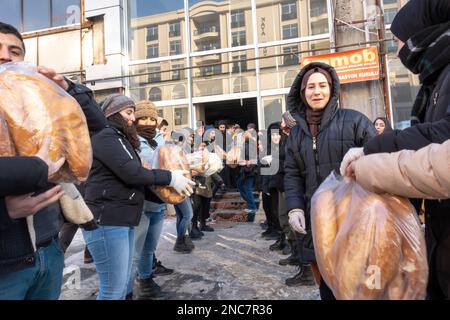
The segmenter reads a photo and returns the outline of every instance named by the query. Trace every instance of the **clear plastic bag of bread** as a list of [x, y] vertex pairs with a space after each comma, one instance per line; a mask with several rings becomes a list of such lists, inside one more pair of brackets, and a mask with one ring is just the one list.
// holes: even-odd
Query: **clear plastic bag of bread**
[[225, 160], [226, 160], [227, 153], [218, 145], [215, 144], [214, 147], [214, 153], [218, 155], [220, 159]]
[[311, 202], [311, 225], [316, 258], [321, 275], [337, 299], [382, 300], [419, 300], [425, 298], [428, 273], [424, 235], [414, 208], [407, 199], [387, 194], [376, 194], [365, 190], [355, 181], [336, 175], [333, 171], [320, 186], [313, 196]]
[[[186, 158], [186, 154], [182, 148], [172, 143], [166, 143], [155, 150], [153, 161], [151, 165], [152, 169], [179, 170], [186, 170], [190, 172], [189, 164]], [[185, 195], [180, 195], [174, 188], [167, 186], [153, 186], [151, 188], [156, 195], [163, 201], [168, 204], [178, 204], [185, 200], [188, 197]], [[191, 179], [191, 175], [187, 173], [186, 177]]]
[[190, 169], [195, 171], [200, 174], [204, 174], [206, 172], [208, 164], [208, 152], [205, 148], [205, 150], [198, 151], [188, 154], [186, 154], [186, 158], [189, 164]]
[[241, 148], [236, 145], [233, 145], [230, 150], [226, 155], [226, 164], [232, 168], [236, 168], [239, 164], [239, 162], [241, 159]]
[[[92, 163], [92, 151], [89, 134], [85, 117], [77, 101], [55, 83], [38, 73], [36, 67], [24, 62], [11, 62], [0, 65], [0, 111], [3, 123], [0, 132], [2, 141], [9, 139], [10, 143], [3, 142], [0, 148], [1, 156], [34, 156], [41, 148], [46, 138], [51, 137], [48, 149], [48, 153], [50, 161], [56, 161], [64, 157], [65, 162], [61, 169], [50, 177], [50, 182], [81, 182], [87, 179]], [[13, 148], [7, 146], [12, 144]]]

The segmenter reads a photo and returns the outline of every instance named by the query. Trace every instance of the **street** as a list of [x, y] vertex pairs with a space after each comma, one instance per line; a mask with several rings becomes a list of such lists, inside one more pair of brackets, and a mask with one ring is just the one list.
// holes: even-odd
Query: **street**
[[[175, 217], [166, 217], [162, 234], [157, 250], [157, 257], [166, 267], [176, 269], [172, 275], [155, 277], [155, 281], [161, 286], [162, 290], [168, 292], [170, 299], [187, 300], [203, 299], [214, 300], [290, 299], [319, 300], [318, 286], [304, 287], [289, 287], [284, 284], [285, 279], [292, 276], [296, 273], [296, 267], [278, 265], [278, 260], [286, 257], [277, 252], [270, 251], [267, 247], [275, 241], [268, 241], [261, 238], [262, 229], [259, 224], [264, 219], [264, 215], [260, 212], [253, 223], [222, 221], [210, 224], [216, 231], [205, 234], [202, 240], [193, 242], [196, 247], [191, 254], [181, 254], [172, 250], [176, 239], [175, 222]], [[94, 264], [83, 264], [84, 241], [79, 230], [66, 253], [63, 287], [60, 300], [90, 300], [95, 299], [98, 289], [98, 281]]]

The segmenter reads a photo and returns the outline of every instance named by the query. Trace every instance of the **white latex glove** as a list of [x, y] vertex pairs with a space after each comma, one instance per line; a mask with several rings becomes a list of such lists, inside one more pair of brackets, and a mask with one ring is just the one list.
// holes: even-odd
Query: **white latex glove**
[[266, 155], [268, 156], [263, 156], [265, 157], [261, 158], [261, 162], [264, 164], [268, 164], [270, 166], [272, 162], [272, 159], [273, 161], [272, 155]]
[[301, 234], [306, 234], [305, 225], [305, 218], [304, 211], [300, 209], [293, 209], [288, 212], [289, 219], [289, 223], [293, 230]]
[[350, 148], [345, 155], [341, 163], [340, 170], [340, 175], [345, 176], [347, 168], [353, 161], [355, 161], [361, 157], [364, 156], [364, 152], [362, 147], [360, 148]]
[[172, 178], [170, 183], [169, 186], [172, 187], [181, 195], [186, 194], [184, 195], [190, 196], [193, 192], [192, 185], [193, 187], [196, 183], [183, 175], [188, 174], [189, 174], [189, 171], [185, 170], [174, 170], [172, 171], [171, 172]]

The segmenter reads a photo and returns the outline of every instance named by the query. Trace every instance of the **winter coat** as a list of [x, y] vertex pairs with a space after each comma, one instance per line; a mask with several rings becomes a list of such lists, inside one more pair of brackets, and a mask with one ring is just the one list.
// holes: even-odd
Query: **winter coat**
[[[0, 199], [0, 274], [17, 271], [34, 266], [35, 262], [33, 252], [30, 235], [25, 218], [17, 219], [12, 224], [10, 219], [6, 219], [4, 224], [5, 218], [9, 218], [4, 202]], [[47, 174], [41, 171], [38, 159], [29, 160], [15, 161], [12, 165], [7, 167], [2, 164], [0, 168], [3, 172], [7, 172], [9, 179], [15, 179], [15, 183], [11, 182], [5, 183], [1, 179], [2, 191], [1, 196], [33, 192], [40, 192], [50, 189], [53, 185], [47, 184]], [[86, 118], [89, 131], [92, 135], [107, 126], [106, 118], [94, 100], [92, 91], [83, 85], [75, 84], [66, 79], [69, 85], [67, 92], [78, 102]], [[58, 203], [55, 203], [37, 212], [33, 217], [34, 223], [33, 224], [37, 247], [44, 246], [57, 237], [63, 221]], [[33, 161], [33, 166], [26, 165], [21, 161]], [[20, 174], [27, 175], [24, 180]]]
[[443, 199], [450, 198], [450, 140], [442, 144], [432, 144], [417, 151], [405, 150], [394, 153], [384, 153], [368, 155], [361, 158], [354, 163], [356, 181], [360, 184], [367, 190], [379, 193], [389, 193], [411, 198]]
[[[147, 140], [139, 135], [140, 146], [139, 149], [139, 155], [143, 162], [152, 163], [154, 154], [156, 148], [153, 148]], [[166, 209], [167, 205], [164, 203], [160, 203], [149, 201], [144, 201], [144, 209], [143, 207], [144, 212], [160, 212]], [[158, 146], [165, 144], [164, 139], [162, 134], [158, 133], [154, 138]]]
[[[286, 150], [284, 188], [285, 186], [286, 211], [296, 208], [304, 209], [307, 217], [307, 229], [309, 229], [309, 222], [310, 200], [313, 194], [321, 183], [334, 169], [338, 173], [340, 164], [346, 152], [353, 147], [361, 147], [372, 137], [376, 136], [376, 131], [372, 123], [368, 118], [358, 111], [338, 108], [339, 80], [334, 69], [323, 63], [311, 63], [301, 70], [294, 81], [287, 99], [288, 108], [295, 117], [298, 124], [292, 129], [287, 141]], [[316, 140], [311, 136], [306, 119], [306, 105], [300, 100], [300, 85], [305, 73], [316, 65], [328, 71], [333, 78], [332, 95], [323, 114]]]
[[[278, 170], [274, 174], [270, 175], [261, 175], [262, 179], [262, 192], [266, 193], [270, 193], [270, 189], [271, 190], [275, 189], [281, 192], [284, 192], [284, 173], [285, 151], [285, 140], [286, 139], [282, 138], [279, 145], [275, 145], [275, 150], [266, 150], [268, 154], [273, 156], [278, 155]], [[272, 123], [267, 130], [267, 144], [271, 143], [270, 135], [274, 125], [280, 123]], [[261, 163], [259, 172], [267, 170], [267, 165]], [[274, 158], [272, 161], [272, 166], [276, 165]], [[269, 149], [269, 144], [265, 148]], [[260, 154], [260, 159], [262, 158]], [[262, 168], [266, 168], [265, 170]]]
[[[364, 148], [364, 154], [368, 154], [388, 152], [395, 152], [406, 149], [409, 150], [418, 150], [432, 143], [443, 143], [450, 138], [450, 65], [448, 65], [439, 76], [430, 99], [427, 103], [425, 117], [429, 122], [418, 124], [402, 131], [396, 130], [376, 137], [367, 143]], [[450, 275], [447, 270], [450, 270], [450, 255], [446, 249], [450, 247], [450, 200], [425, 200], [426, 240], [431, 282], [430, 283], [428, 293], [433, 297], [441, 297], [442, 291], [449, 298], [448, 293], [450, 289]]]
[[[219, 186], [223, 184], [223, 180], [222, 179], [218, 173], [215, 173], [210, 176], [204, 177], [200, 177], [202, 176], [195, 177], [195, 179], [197, 183], [195, 190], [195, 194], [206, 198], [212, 198], [213, 196], [213, 192], [214, 186], [215, 184], [220, 185]], [[199, 187], [199, 184], [201, 184], [202, 188]]]
[[123, 133], [119, 129], [108, 127], [92, 137], [93, 163], [86, 185], [85, 198], [86, 203], [91, 210], [99, 225], [116, 226], [135, 226], [139, 224], [145, 198], [157, 202], [157, 198], [147, 187], [153, 185], [169, 185], [171, 178], [170, 171], [157, 169], [151, 170], [146, 169], [142, 166], [140, 158]]

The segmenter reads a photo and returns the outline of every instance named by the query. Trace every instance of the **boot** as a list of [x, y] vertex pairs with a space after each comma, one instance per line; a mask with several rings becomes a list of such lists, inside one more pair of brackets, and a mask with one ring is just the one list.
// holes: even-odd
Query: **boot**
[[166, 267], [162, 265], [161, 261], [159, 261], [157, 260], [154, 264], [152, 272], [153, 276], [163, 276], [172, 274], [174, 271], [173, 269], [167, 268]]
[[287, 278], [285, 282], [287, 286], [301, 286], [299, 285], [307, 286], [311, 286], [315, 285], [315, 283], [311, 267], [310, 265], [300, 265], [299, 268], [299, 272], [291, 278]]
[[155, 282], [154, 282], [153, 278], [149, 278], [145, 279], [136, 279], [136, 281], [138, 289], [137, 300], [163, 300], [168, 298], [168, 294], [167, 293], [162, 291], [159, 285]]
[[209, 232], [213, 232], [214, 230], [213, 228], [205, 224], [201, 224], [200, 230], [202, 231]]
[[255, 218], [256, 211], [255, 213], [255, 211], [251, 211], [247, 213], [247, 222], [254, 222]]
[[185, 240], [186, 241], [184, 241], [187, 246], [192, 250], [196, 247], [195, 246], [192, 241], [189, 235], [186, 235], [184, 236]]
[[189, 253], [193, 250], [185, 243], [185, 237], [183, 236], [178, 236], [175, 244], [173, 250], [174, 248], [174, 251], [182, 253]]
[[193, 240], [199, 240], [201, 239], [203, 235], [196, 224], [194, 225], [193, 223], [190, 233], [190, 238]]
[[292, 244], [291, 242], [291, 255], [288, 257], [284, 259], [279, 260], [279, 264], [283, 266], [288, 265], [300, 265], [299, 254], [299, 249], [297, 244], [293, 242]]
[[269, 250], [273, 251], [278, 250], [283, 250], [284, 246], [285, 248], [286, 242], [285, 237], [283, 233], [282, 232], [276, 242], [269, 246]]
[[289, 242], [286, 242], [284, 248], [283, 248], [281, 253], [284, 255], [290, 255], [291, 253], [291, 246]]
[[275, 240], [279, 239], [280, 235], [280, 232], [274, 229], [269, 233], [266, 234], [262, 237], [266, 240]]

